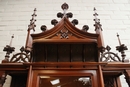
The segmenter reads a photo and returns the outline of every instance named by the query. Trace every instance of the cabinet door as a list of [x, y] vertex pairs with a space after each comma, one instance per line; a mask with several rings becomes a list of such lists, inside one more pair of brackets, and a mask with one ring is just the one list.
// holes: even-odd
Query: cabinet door
[[96, 70], [34, 70], [33, 73], [32, 87], [99, 87], [98, 81], [100, 81], [97, 78], [97, 74]]

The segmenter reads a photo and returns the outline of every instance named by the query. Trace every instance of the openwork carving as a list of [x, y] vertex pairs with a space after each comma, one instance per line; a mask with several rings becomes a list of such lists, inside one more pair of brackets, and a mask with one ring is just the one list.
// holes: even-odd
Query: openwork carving
[[[120, 62], [124, 62], [126, 55], [125, 54], [125, 50], [128, 50], [127, 45], [126, 47], [123, 43], [122, 45], [121, 43], [118, 33], [117, 35], [119, 43], [119, 46], [116, 46], [116, 50], [117, 50], [121, 53], [121, 57], [123, 58], [121, 58], [116, 54], [112, 52], [109, 51], [112, 49], [108, 46], [105, 48], [103, 48], [103, 51], [100, 51], [101, 53], [100, 61], [109, 62], [115, 61], [118, 62], [116, 61]], [[106, 50], [109, 52], [104, 52]]]
[[60, 34], [60, 38], [63, 39], [69, 39], [69, 36], [73, 35], [71, 33], [70, 34], [68, 30], [64, 28], [65, 29], [63, 29], [58, 33], [57, 34], [58, 37]]
[[26, 62], [30, 62], [30, 54], [29, 53], [25, 53], [24, 50], [25, 50], [23, 46], [20, 50], [22, 52], [18, 53], [17, 53], [14, 55], [13, 56], [10, 60], [10, 62], [14, 62], [12, 63], [19, 62], [17, 63]]
[[61, 40], [63, 38], [67, 38], [68, 39], [69, 38], [68, 34], [68, 30], [65, 31], [65, 33], [62, 29], [61, 32]]
[[121, 61], [118, 55], [112, 52], [110, 52], [111, 49], [108, 45], [105, 49], [107, 50], [107, 52], [101, 53], [100, 61], [105, 62], [110, 62], [114, 61], [118, 62]]

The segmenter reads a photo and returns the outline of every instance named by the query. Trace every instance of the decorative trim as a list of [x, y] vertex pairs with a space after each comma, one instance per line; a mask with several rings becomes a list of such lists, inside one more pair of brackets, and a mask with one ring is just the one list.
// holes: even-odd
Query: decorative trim
[[13, 63], [17, 63], [16, 62], [18, 63], [25, 62], [30, 62], [30, 53], [23, 52], [25, 51], [24, 47], [23, 47], [19, 50], [22, 52], [18, 53], [17, 53], [14, 55], [13, 56], [10, 60], [9, 62]]
[[100, 59], [101, 62], [113, 62], [113, 61], [117, 62], [121, 62], [121, 60], [118, 55], [112, 52], [109, 51], [111, 50], [110, 46], [107, 46], [107, 47], [103, 49], [107, 50], [107, 52], [101, 52], [101, 56]]

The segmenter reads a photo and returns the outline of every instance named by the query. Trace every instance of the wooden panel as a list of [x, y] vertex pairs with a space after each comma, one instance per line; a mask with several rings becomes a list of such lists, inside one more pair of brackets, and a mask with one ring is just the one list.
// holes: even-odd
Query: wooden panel
[[38, 43], [40, 44], [36, 43], [38, 44], [34, 44], [33, 55], [33, 61], [36, 62], [97, 62], [98, 60], [98, 55], [97, 44], [93, 43], [89, 44], [48, 44]]
[[68, 44], [59, 44], [58, 47], [58, 54], [59, 58], [58, 56], [60, 62], [66, 62], [70, 61], [70, 45]]
[[46, 52], [47, 50], [46, 54], [46, 58], [47, 62], [49, 61], [53, 62], [57, 62], [58, 61], [57, 50], [58, 52], [57, 45], [55, 44], [47, 44], [46, 47]]
[[96, 61], [97, 63], [98, 59], [98, 52], [96, 44], [86, 44], [88, 45], [84, 45], [83, 49], [84, 47], [84, 55], [83, 53], [84, 57], [84, 61], [90, 61], [91, 62]]
[[44, 57], [46, 57], [45, 52], [46, 54], [45, 50], [46, 52], [45, 47], [45, 45], [43, 44], [34, 44], [33, 47], [33, 61], [38, 61], [36, 62], [45, 61], [46, 58]]
[[83, 59], [83, 53], [82, 55], [83, 51], [83, 45], [81, 44], [72, 44], [71, 47], [71, 58], [73, 62], [79, 61], [79, 62], [83, 61], [82, 57]]

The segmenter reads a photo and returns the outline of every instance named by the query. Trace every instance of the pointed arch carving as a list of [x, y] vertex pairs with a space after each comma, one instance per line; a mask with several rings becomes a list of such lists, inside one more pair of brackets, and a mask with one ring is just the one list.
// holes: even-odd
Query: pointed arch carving
[[37, 34], [32, 34], [33, 41], [36, 42], [42, 42], [46, 41], [45, 42], [50, 40], [52, 39], [56, 39], [54, 40], [60, 41], [60, 39], [62, 43], [63, 40], [61, 39], [69, 39], [65, 41], [67, 42], [71, 42], [75, 40], [82, 42], [97, 42], [98, 34], [94, 34], [82, 31], [71, 24], [71, 22], [69, 22], [69, 20], [65, 17], [63, 18], [62, 18], [60, 22], [55, 26], [51, 29], [47, 31]]

